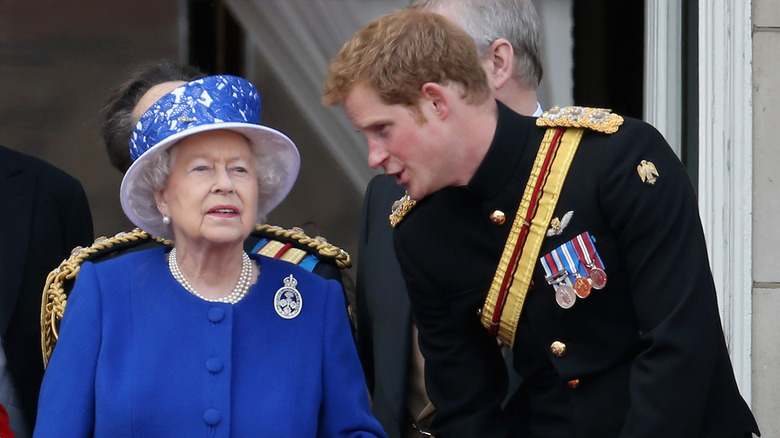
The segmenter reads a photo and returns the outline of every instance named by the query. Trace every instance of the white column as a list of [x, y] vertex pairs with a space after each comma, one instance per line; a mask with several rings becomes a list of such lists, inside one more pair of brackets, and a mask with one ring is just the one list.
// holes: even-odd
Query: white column
[[682, 90], [682, 17], [681, 2], [677, 0], [648, 0], [646, 4], [645, 19], [645, 28], [644, 119], [655, 127], [662, 133], [678, 156], [680, 156], [682, 136], [681, 132]]
[[723, 322], [738, 384], [744, 397], [750, 402], [751, 385], [752, 203], [752, 69], [751, 0], [708, 0], [699, 2], [699, 203], [709, 249], [712, 269], [716, 284]]

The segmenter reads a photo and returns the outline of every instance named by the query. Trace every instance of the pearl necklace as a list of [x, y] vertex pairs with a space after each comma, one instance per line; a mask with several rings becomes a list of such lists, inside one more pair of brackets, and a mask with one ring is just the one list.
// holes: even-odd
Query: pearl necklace
[[175, 279], [188, 291], [197, 297], [210, 302], [219, 302], [233, 304], [237, 303], [247, 295], [251, 283], [252, 269], [252, 262], [248, 255], [242, 251], [242, 270], [238, 281], [232, 292], [225, 296], [214, 299], [207, 298], [196, 291], [183, 274], [179, 267], [176, 255], [176, 249], [175, 247], [168, 253], [168, 263], [169, 269]]

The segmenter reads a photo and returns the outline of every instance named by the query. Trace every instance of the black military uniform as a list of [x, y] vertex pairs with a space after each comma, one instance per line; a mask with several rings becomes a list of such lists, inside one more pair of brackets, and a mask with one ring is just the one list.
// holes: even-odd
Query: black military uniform
[[[497, 131], [485, 158], [467, 186], [445, 188], [419, 201], [396, 227], [394, 246], [406, 280], [426, 362], [426, 387], [438, 411], [432, 429], [437, 438], [466, 437], [737, 437], [759, 432], [754, 418], [737, 389], [718, 314], [717, 302], [695, 196], [684, 168], [658, 132], [643, 122], [627, 119], [614, 135], [585, 131], [552, 216], [568, 219], [542, 241], [540, 258], [584, 232], [592, 234], [608, 278], [607, 286], [565, 309], [558, 304], [541, 263], [537, 263], [519, 323], [514, 348], [514, 367], [525, 380], [504, 411], [501, 407], [508, 381], [496, 339], [482, 326], [478, 312], [483, 306], [545, 129], [536, 126], [535, 119], [518, 115], [500, 103]], [[505, 222], [494, 220], [496, 210], [506, 213]], [[653, 164], [650, 179], [639, 174]]]

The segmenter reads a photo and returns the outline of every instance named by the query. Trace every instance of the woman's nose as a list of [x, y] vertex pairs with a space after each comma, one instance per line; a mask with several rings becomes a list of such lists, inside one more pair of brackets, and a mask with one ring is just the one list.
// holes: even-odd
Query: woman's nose
[[232, 192], [234, 189], [234, 184], [226, 168], [217, 168], [215, 174], [215, 178], [214, 185], [212, 190], [216, 192]]

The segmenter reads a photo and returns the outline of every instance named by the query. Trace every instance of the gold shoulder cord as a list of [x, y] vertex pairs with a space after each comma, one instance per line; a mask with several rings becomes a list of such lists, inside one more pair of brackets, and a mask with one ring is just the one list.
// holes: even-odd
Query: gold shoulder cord
[[43, 290], [40, 320], [41, 328], [41, 342], [44, 367], [48, 365], [49, 358], [58, 339], [58, 333], [59, 323], [63, 317], [67, 301], [67, 296], [64, 289], [65, 282], [74, 280], [79, 272], [82, 263], [91, 255], [119, 244], [133, 241], [153, 239], [164, 245], [173, 246], [173, 241], [156, 237], [140, 229], [136, 228], [130, 232], [119, 233], [110, 238], [98, 237], [90, 247], [77, 247], [73, 249], [68, 259], [63, 260], [57, 268], [49, 273]]
[[254, 227], [257, 231], [266, 232], [295, 240], [305, 246], [315, 249], [320, 256], [333, 260], [339, 268], [344, 269], [351, 267], [351, 257], [348, 252], [330, 243], [324, 238], [320, 236], [312, 237], [308, 236], [301, 228], [295, 227], [288, 229], [273, 225], [263, 224], [258, 224]]
[[[63, 260], [57, 268], [49, 273], [43, 290], [40, 321], [41, 327], [41, 342], [44, 367], [48, 365], [49, 359], [59, 336], [58, 331], [67, 303], [67, 295], [64, 287], [66, 281], [73, 281], [79, 273], [81, 265], [88, 257], [98, 252], [126, 242], [153, 239], [164, 245], [173, 246], [173, 241], [153, 236], [140, 229], [136, 228], [130, 232], [119, 233], [110, 238], [98, 237], [90, 247], [77, 247], [73, 249], [68, 259]], [[286, 229], [276, 226], [265, 224], [256, 224], [255, 230], [295, 240], [301, 244], [315, 249], [320, 256], [333, 260], [339, 268], [344, 269], [351, 267], [351, 257], [346, 251], [329, 243], [322, 237], [309, 237], [299, 228]]]
[[[481, 313], [482, 324], [491, 332], [511, 348], [514, 344], [517, 325], [528, 290], [538, 254], [570, 164], [583, 133], [583, 129], [548, 129], [537, 154], [528, 183], [517, 212]], [[545, 163], [550, 156], [554, 157], [551, 163]], [[559, 138], [555, 138], [558, 131], [563, 131]]]
[[481, 323], [492, 333], [509, 346], [513, 347], [518, 323], [542, 243], [556, 205], [569, 168], [585, 129], [609, 134], [614, 133], [623, 122], [623, 118], [606, 110], [581, 107], [554, 107], [537, 119], [537, 126], [549, 128], [542, 141], [527, 184], [481, 313]]

